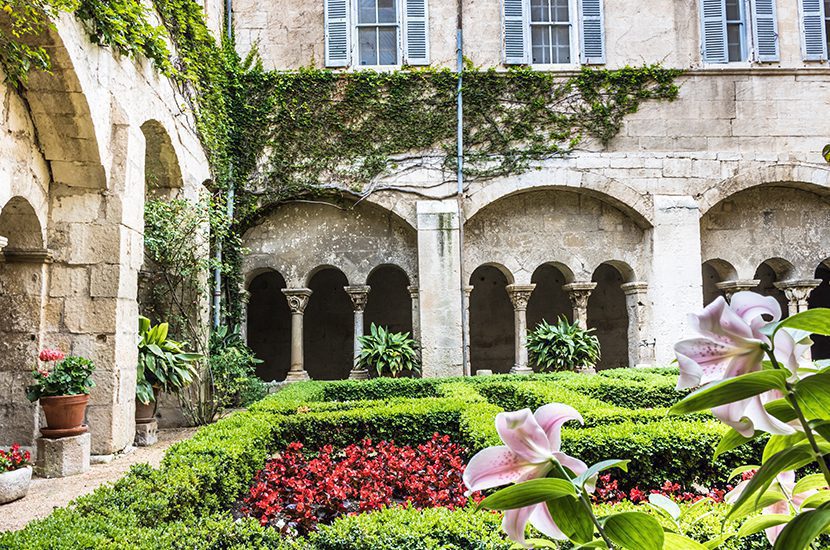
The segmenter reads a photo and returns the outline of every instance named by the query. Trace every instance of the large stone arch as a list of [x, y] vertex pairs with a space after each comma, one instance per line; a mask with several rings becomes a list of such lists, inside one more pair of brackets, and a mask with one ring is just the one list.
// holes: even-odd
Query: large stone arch
[[464, 263], [469, 271], [483, 264], [494, 263], [504, 266], [515, 278], [515, 284], [530, 284], [533, 273], [540, 265], [550, 263], [567, 267], [564, 271], [568, 278], [577, 281], [590, 281], [595, 268], [611, 257], [632, 269], [632, 273], [626, 273], [627, 279], [647, 271], [649, 251], [643, 217], [635, 214], [629, 207], [623, 210], [617, 207], [618, 201], [578, 188], [564, 188], [560, 186], [548, 186], [543, 188], [511, 193], [475, 211], [465, 224], [465, 238]]
[[316, 269], [322, 266], [336, 267], [344, 273], [350, 284], [361, 284], [377, 266], [392, 263], [403, 270], [412, 285], [417, 286], [418, 257], [416, 232], [409, 224], [391, 212], [372, 204], [361, 203], [348, 208], [320, 202], [294, 202], [279, 206], [261, 219], [260, 223], [247, 231], [244, 237], [244, 244], [251, 251], [245, 260], [245, 272], [267, 267], [275, 269], [283, 274], [289, 287], [302, 287], [308, 284]]
[[140, 128], [145, 139], [145, 185], [149, 196], [169, 196], [183, 186], [182, 174], [177, 154], [169, 133], [160, 121], [152, 119], [143, 123]]

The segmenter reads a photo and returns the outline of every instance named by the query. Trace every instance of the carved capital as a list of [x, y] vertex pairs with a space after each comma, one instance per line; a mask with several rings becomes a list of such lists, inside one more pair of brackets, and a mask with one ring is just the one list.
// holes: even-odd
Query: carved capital
[[282, 293], [286, 296], [288, 304], [292, 314], [303, 314], [312, 292], [309, 288], [288, 288], [282, 289]]
[[573, 309], [583, 310], [587, 309], [588, 304], [588, 300], [593, 290], [597, 287], [597, 283], [593, 282], [574, 282], [561, 287], [568, 293]]
[[512, 303], [515, 310], [519, 311], [526, 310], [531, 295], [536, 286], [534, 283], [530, 285], [509, 285], [505, 288], [510, 297]]
[[732, 296], [736, 293], [744, 291], [748, 291], [756, 287], [760, 284], [760, 280], [730, 280], [716, 283], [716, 287], [723, 292], [728, 302], [731, 301]]
[[644, 282], [631, 282], [622, 284], [620, 288], [623, 290], [624, 294], [629, 295], [637, 295], [646, 294], [648, 287], [648, 283]]
[[474, 286], [470, 285], [468, 285], [463, 287], [463, 291], [467, 300], [469, 301], [471, 294], [474, 289]]
[[414, 286], [408, 286], [407, 288], [410, 294], [411, 299], [414, 300], [418, 298], [419, 296], [419, 289], [418, 287], [413, 285]]
[[823, 282], [819, 279], [808, 279], [804, 280], [790, 280], [773, 283], [775, 287], [783, 291], [788, 301], [801, 304], [806, 303], [812, 291]]
[[344, 289], [350, 298], [355, 312], [363, 312], [366, 307], [370, 290], [370, 286], [364, 285], [358, 286], [346, 286]]

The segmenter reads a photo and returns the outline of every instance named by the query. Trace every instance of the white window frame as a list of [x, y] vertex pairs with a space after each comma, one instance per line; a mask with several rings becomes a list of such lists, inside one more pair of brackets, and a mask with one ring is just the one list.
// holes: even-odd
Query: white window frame
[[[568, 24], [570, 28], [570, 43], [571, 63], [533, 63], [532, 27], [536, 26], [531, 23], [532, 18], [531, 13], [530, 0], [524, 0], [524, 10], [527, 15], [525, 24], [526, 48], [525, 55], [529, 66], [543, 70], [566, 69], [566, 70], [582, 68], [580, 45], [580, 23], [581, 11], [578, 0], [568, 0], [570, 20]], [[537, 24], [547, 26], [549, 23], [541, 23]]]
[[[404, 51], [403, 44], [403, 37], [404, 27], [403, 23], [404, 11], [404, 0], [396, 0], [396, 17], [397, 21], [395, 25], [379, 24], [375, 23], [369, 24], [362, 24], [358, 23], [359, 8], [359, 0], [347, 0], [350, 2], [351, 24], [351, 68], [355, 70], [378, 70], [378, 71], [399, 69], [403, 64]], [[379, 26], [395, 26], [397, 30], [397, 59], [398, 63], [393, 65], [362, 65], [360, 62], [360, 55], [359, 32], [360, 27], [377, 27]]]
[[[753, 37], [752, 20], [750, 12], [750, 8], [748, 0], [739, 0], [738, 3], [741, 18], [739, 23], [742, 28], [742, 35], [743, 39], [742, 43], [741, 60], [737, 61], [728, 60], [726, 64], [733, 65], [743, 63], [748, 63], [751, 61], [753, 49], [752, 47]], [[725, 17], [725, 23], [727, 30], [727, 42], [726, 46], [727, 60], [729, 56], [728, 31], [730, 24], [728, 17]], [[732, 24], [735, 24], [735, 20], [731, 20]], [[725, 4], [727, 0], [723, 0]]]

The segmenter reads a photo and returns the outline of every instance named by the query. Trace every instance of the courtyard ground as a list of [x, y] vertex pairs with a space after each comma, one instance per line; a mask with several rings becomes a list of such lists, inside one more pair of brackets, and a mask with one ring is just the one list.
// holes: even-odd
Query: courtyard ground
[[75, 498], [90, 493], [103, 484], [120, 479], [134, 464], [148, 463], [155, 468], [159, 465], [166, 451], [172, 444], [192, 436], [197, 428], [180, 428], [176, 429], [159, 430], [159, 441], [155, 446], [137, 448], [133, 451], [121, 456], [109, 463], [93, 465], [90, 471], [80, 475], [56, 479], [34, 478], [27, 496], [15, 502], [3, 506], [0, 516], [0, 532], [19, 530], [31, 521], [48, 516], [54, 508], [63, 507]]

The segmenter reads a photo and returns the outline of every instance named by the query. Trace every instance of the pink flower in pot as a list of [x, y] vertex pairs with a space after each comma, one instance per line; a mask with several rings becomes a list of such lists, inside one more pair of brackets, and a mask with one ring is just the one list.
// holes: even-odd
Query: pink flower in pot
[[[472, 457], [463, 475], [464, 482], [469, 490], [473, 492], [547, 476], [554, 468], [556, 461], [578, 475], [588, 470], [585, 463], [561, 452], [561, 427], [567, 421], [576, 420], [583, 424], [582, 416], [570, 406], [556, 403], [540, 407], [534, 414], [528, 409], [497, 414], [495, 423], [497, 431], [504, 445], [487, 448]], [[563, 540], [567, 538], [553, 520], [545, 503], [505, 511], [502, 527], [512, 540], [525, 545], [524, 531], [528, 522], [541, 532], [554, 539]]]

